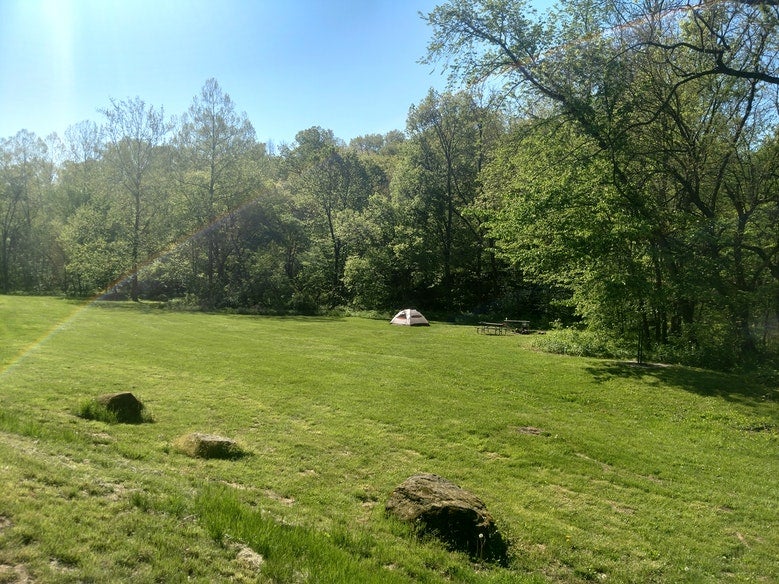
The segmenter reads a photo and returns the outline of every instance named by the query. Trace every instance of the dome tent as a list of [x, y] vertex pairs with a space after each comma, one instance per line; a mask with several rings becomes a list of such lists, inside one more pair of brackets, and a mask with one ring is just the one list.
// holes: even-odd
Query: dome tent
[[428, 320], [418, 311], [414, 309], [403, 309], [396, 314], [390, 322], [392, 325], [415, 326], [429, 326]]

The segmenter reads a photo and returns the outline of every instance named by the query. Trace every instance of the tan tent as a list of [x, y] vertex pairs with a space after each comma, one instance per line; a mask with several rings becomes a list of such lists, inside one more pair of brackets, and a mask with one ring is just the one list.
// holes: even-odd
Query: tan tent
[[397, 313], [390, 322], [392, 325], [416, 326], [429, 326], [429, 323], [425, 317], [418, 311], [414, 309], [404, 309]]

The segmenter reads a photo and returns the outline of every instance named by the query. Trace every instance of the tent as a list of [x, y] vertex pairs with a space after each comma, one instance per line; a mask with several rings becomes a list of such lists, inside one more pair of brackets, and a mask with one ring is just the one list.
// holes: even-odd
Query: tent
[[428, 320], [418, 311], [414, 309], [404, 309], [397, 313], [389, 323], [396, 325], [415, 326], [429, 326]]

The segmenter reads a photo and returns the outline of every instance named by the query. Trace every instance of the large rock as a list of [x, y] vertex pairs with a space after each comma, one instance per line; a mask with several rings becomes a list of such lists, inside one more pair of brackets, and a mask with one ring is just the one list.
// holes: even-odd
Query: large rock
[[143, 422], [143, 414], [144, 406], [131, 392], [122, 392], [102, 395], [96, 398], [97, 403], [101, 405], [114, 414], [118, 422], [135, 424]]
[[180, 437], [175, 442], [175, 446], [181, 451], [190, 456], [200, 458], [206, 458], [233, 459], [242, 457], [245, 454], [235, 440], [217, 435], [195, 432]]
[[423, 532], [433, 534], [454, 549], [469, 553], [472, 557], [493, 561], [506, 562], [507, 546], [483, 502], [475, 495], [438, 475], [425, 473], [411, 476], [393, 491], [386, 504], [386, 511], [404, 521], [412, 523]]

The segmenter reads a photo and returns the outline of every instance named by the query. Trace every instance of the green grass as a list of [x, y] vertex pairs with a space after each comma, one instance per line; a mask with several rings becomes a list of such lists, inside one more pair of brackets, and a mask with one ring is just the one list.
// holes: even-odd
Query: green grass
[[[478, 336], [473, 329], [436, 323], [425, 329], [392, 328], [385, 321], [356, 318], [286, 318], [166, 312], [145, 304], [98, 304], [85, 307], [61, 299], [0, 297], [0, 583], [27, 578], [47, 582], [219, 582], [770, 582], [779, 581], [777, 494], [779, 490], [779, 419], [776, 389], [742, 377], [678, 367], [653, 367], [537, 353], [526, 336]], [[384, 515], [383, 508], [391, 489], [416, 472], [434, 472], [455, 482], [482, 498], [511, 545], [509, 567], [474, 564]], [[77, 416], [80, 405], [100, 394], [130, 390], [146, 405], [153, 424], [110, 424]], [[174, 440], [193, 431], [236, 439], [246, 454], [237, 460], [195, 459], [176, 451]], [[240, 551], [250, 548], [264, 557], [261, 567], [246, 561]]]

